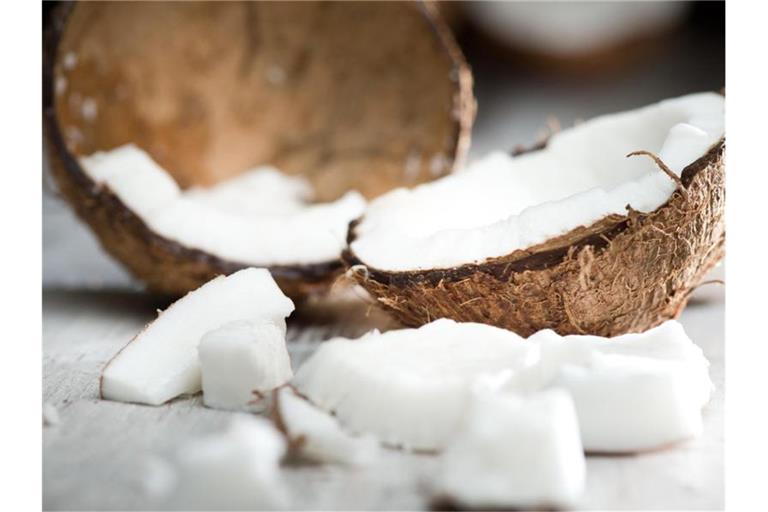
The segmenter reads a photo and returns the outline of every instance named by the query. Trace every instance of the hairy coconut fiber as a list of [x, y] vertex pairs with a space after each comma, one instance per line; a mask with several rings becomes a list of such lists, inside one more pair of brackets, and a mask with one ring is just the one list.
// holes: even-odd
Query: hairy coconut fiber
[[[442, 317], [462, 321], [481, 322], [509, 329], [525, 336], [549, 327], [561, 334], [592, 334], [607, 336], [643, 331], [668, 319], [677, 317], [685, 306], [692, 290], [724, 254], [724, 138], [705, 155], [684, 169], [677, 189], [666, 203], [651, 213], [641, 213], [630, 209], [626, 215], [611, 215], [588, 227], [580, 227], [545, 243], [477, 264], [470, 264], [448, 269], [395, 272], [384, 271], [366, 266], [348, 249], [343, 256], [351, 274], [387, 310], [407, 326], [417, 326]], [[355, 237], [354, 222], [349, 233], [350, 241]]]
[[[244, 266], [241, 262], [223, 260], [155, 234], [106, 188], [97, 186], [81, 169], [77, 158], [132, 142], [146, 151], [183, 187], [212, 185], [260, 164], [270, 164], [287, 173], [303, 175], [314, 187], [317, 201], [334, 200], [353, 188], [370, 198], [397, 186], [414, 185], [453, 171], [465, 155], [475, 108], [471, 74], [451, 34], [431, 4], [418, 2], [86, 2], [61, 4], [51, 14], [44, 39], [44, 131], [53, 174], [61, 193], [89, 225], [107, 250], [153, 290], [177, 296], [196, 288], [216, 274], [231, 272]], [[325, 287], [342, 267], [339, 261], [271, 268], [282, 289], [295, 299]]]

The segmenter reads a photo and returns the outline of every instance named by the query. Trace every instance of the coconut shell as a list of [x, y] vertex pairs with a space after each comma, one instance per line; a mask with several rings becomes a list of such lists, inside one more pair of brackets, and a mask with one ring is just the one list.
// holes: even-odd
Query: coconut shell
[[[589, 334], [608, 336], [643, 331], [679, 315], [695, 287], [724, 254], [724, 138], [702, 157], [685, 168], [681, 176], [681, 186], [664, 205], [649, 214], [628, 209], [627, 215], [610, 215], [590, 226], [580, 227], [545, 243], [477, 264], [469, 264], [447, 269], [391, 272], [367, 266], [348, 248], [343, 255], [351, 273], [379, 304], [407, 326], [418, 326], [442, 317], [462, 321], [486, 323], [514, 331], [524, 336], [549, 327], [560, 334]], [[354, 222], [350, 227], [349, 240], [355, 240]]]
[[[453, 171], [466, 153], [475, 110], [471, 74], [449, 31], [432, 4], [405, 2], [365, 3], [323, 2], [86, 2], [61, 5], [51, 13], [44, 40], [44, 133], [53, 175], [61, 193], [91, 227], [106, 250], [153, 290], [179, 296], [215, 276], [247, 266], [240, 262], [226, 261], [155, 234], [108, 189], [94, 183], [79, 166], [78, 157], [133, 142], [146, 151], [184, 187], [209, 186], [257, 165], [271, 164], [288, 173], [305, 176], [314, 186], [318, 201], [334, 200], [353, 188], [370, 198], [395, 187], [414, 185]], [[324, 288], [342, 267], [339, 260], [320, 264], [270, 267], [281, 288], [294, 299]]]

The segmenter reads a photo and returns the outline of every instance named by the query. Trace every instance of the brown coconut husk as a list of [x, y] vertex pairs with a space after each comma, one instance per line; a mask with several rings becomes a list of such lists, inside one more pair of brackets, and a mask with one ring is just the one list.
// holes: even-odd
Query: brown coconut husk
[[[420, 2], [353, 3], [335, 2], [149, 2], [84, 2], [60, 5], [51, 15], [44, 42], [44, 133], [53, 175], [60, 191], [97, 236], [106, 250], [153, 290], [178, 297], [218, 274], [227, 274], [245, 266], [242, 262], [226, 261], [155, 234], [107, 188], [96, 185], [79, 166], [78, 157], [133, 142], [144, 149], [184, 187], [212, 185], [256, 165], [269, 163], [288, 173], [304, 175], [315, 187], [318, 200], [332, 200], [355, 188], [370, 198], [397, 186], [414, 185], [451, 172], [465, 156], [475, 109], [471, 74], [451, 34], [432, 5]], [[274, 266], [270, 269], [285, 293], [296, 299], [326, 288], [343, 266], [338, 260], [311, 265]]]
[[[417, 271], [391, 272], [367, 266], [348, 248], [343, 258], [357, 280], [376, 300], [378, 304], [408, 326], [419, 326], [438, 318], [485, 323], [509, 329], [525, 336], [549, 327], [561, 334], [591, 334], [607, 336], [643, 331], [679, 315], [690, 297], [690, 291], [724, 255], [724, 138], [703, 156], [683, 170], [678, 189], [663, 206], [647, 214], [628, 208], [627, 215], [610, 215], [590, 226], [580, 227], [545, 243], [477, 264], [470, 264], [452, 268]], [[355, 238], [354, 223], [350, 226], [349, 241]]]

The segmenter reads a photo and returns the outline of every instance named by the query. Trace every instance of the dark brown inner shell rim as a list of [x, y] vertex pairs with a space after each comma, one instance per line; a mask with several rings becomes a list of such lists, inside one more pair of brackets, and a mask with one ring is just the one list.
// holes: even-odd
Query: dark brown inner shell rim
[[[347, 240], [348, 246], [342, 254], [342, 258], [348, 267], [363, 266], [368, 278], [389, 286], [404, 288], [416, 284], [426, 283], [432, 286], [438, 285], [441, 281], [452, 282], [460, 281], [475, 273], [483, 272], [501, 281], [507, 281], [511, 274], [528, 270], [541, 270], [553, 267], [561, 263], [572, 252], [589, 245], [598, 250], [603, 249], [617, 236], [627, 229], [630, 223], [630, 216], [625, 216], [615, 222], [605, 222], [608, 226], [573, 243], [550, 249], [534, 252], [524, 250], [516, 251], [520, 257], [514, 258], [515, 253], [491, 259], [479, 264], [468, 264], [445, 269], [434, 269], [411, 271], [386, 271], [368, 266], [351, 251], [350, 245], [356, 238], [355, 228], [361, 222], [362, 217], [350, 223]], [[722, 157], [725, 146], [725, 138], [721, 138], [706, 154], [684, 168], [681, 177], [682, 185], [687, 188], [699, 172]], [[658, 209], [668, 207], [671, 198]], [[611, 219], [607, 217], [594, 225]], [[673, 196], [680, 193], [674, 191]], [[637, 214], [643, 216], [647, 214]]]
[[[161, 246], [165, 251], [184, 259], [204, 263], [219, 270], [225, 275], [253, 265], [226, 260], [200, 250], [187, 247], [154, 232], [107, 187], [98, 185], [86, 175], [75, 158], [66, 147], [56, 115], [54, 103], [54, 84], [53, 75], [59, 44], [66, 26], [66, 21], [76, 2], [65, 2], [55, 8], [51, 14], [50, 22], [44, 33], [43, 78], [43, 111], [45, 136], [50, 150], [61, 155], [66, 170], [82, 189], [88, 191], [89, 196], [95, 201], [124, 216], [126, 221], [137, 226], [141, 236], [147, 243]], [[325, 262], [302, 265], [276, 265], [267, 267], [274, 277], [292, 280], [300, 280], [312, 283], [325, 281], [330, 275], [340, 270], [344, 266], [339, 259]]]

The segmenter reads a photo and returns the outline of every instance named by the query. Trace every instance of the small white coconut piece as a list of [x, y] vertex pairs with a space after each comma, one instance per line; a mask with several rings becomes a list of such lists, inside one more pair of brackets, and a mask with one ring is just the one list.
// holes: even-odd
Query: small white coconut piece
[[60, 424], [60, 417], [57, 408], [53, 404], [45, 402], [42, 406], [42, 426], [54, 426]]
[[283, 294], [268, 271], [264, 269], [247, 268], [226, 277], [219, 276], [175, 302], [126, 345], [104, 368], [101, 379], [101, 396], [107, 399], [158, 405], [183, 394], [195, 393], [201, 390], [201, 371], [197, 348], [204, 334], [226, 323], [238, 320], [270, 321], [284, 330], [285, 318], [295, 309], [292, 301]]
[[224, 325], [205, 334], [201, 340], [198, 350], [202, 373], [203, 404], [209, 407], [228, 410], [257, 410], [263, 408], [263, 399], [274, 389], [282, 385], [291, 379], [293, 374], [285, 339], [285, 330], [271, 322], [239, 320]]
[[292, 384], [313, 403], [324, 410], [333, 412], [344, 427], [355, 433], [371, 433], [384, 443], [412, 449], [441, 450], [453, 435], [465, 412], [470, 396], [471, 383], [481, 375], [507, 369], [518, 370], [536, 361], [535, 347], [512, 332], [483, 324], [462, 323], [441, 319], [416, 329], [393, 330], [382, 334], [376, 331], [354, 340], [338, 338], [325, 342], [297, 371]]
[[380, 455], [379, 441], [370, 435], [354, 436], [342, 429], [337, 419], [299, 396], [290, 387], [286, 386], [277, 390], [275, 404], [276, 420], [288, 439], [289, 443], [301, 458], [321, 463], [334, 463], [356, 467], [367, 466], [375, 462]]
[[170, 503], [176, 508], [202, 510], [244, 510], [280, 508], [286, 504], [286, 494], [278, 464], [285, 453], [286, 446], [284, 438], [267, 419], [245, 415], [235, 417], [225, 431], [188, 442], [179, 450], [174, 459], [176, 485]]
[[616, 453], [637, 452], [655, 449], [698, 436], [702, 430], [702, 407], [708, 402], [713, 386], [708, 373], [709, 364], [701, 350], [687, 335], [679, 321], [669, 321], [644, 333], [623, 335], [609, 339], [595, 336], [560, 336], [549, 330], [537, 332], [527, 340], [540, 348], [540, 358], [537, 364], [512, 376], [504, 386], [507, 390], [529, 392], [547, 388], [563, 388], [573, 396], [579, 419], [583, 445], [587, 451]]
[[465, 421], [454, 439], [441, 457], [441, 465], [434, 482], [435, 492], [463, 506], [479, 509], [490, 508], [570, 507], [578, 499], [584, 487], [585, 475], [585, 458], [580, 440], [578, 423], [573, 403], [567, 392], [560, 390], [550, 390], [527, 397], [494, 393], [477, 394], [472, 401]]

